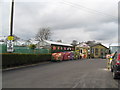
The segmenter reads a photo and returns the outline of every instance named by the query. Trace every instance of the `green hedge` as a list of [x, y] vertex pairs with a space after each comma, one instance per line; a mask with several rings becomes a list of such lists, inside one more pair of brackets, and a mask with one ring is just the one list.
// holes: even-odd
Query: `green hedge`
[[9, 54], [2, 54], [2, 68], [4, 69], [5, 68], [18, 66], [32, 64], [46, 61], [50, 61], [51, 59], [51, 54], [11, 54], [7, 53]]

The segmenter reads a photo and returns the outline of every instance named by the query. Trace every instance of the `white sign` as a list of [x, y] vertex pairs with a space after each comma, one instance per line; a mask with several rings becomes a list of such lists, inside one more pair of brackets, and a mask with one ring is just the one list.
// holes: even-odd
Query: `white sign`
[[8, 40], [7, 43], [7, 52], [13, 52], [14, 51], [13, 46], [13, 40]]

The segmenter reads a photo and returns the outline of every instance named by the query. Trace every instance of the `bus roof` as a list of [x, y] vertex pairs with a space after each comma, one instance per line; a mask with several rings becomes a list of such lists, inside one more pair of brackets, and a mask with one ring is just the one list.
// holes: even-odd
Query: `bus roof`
[[67, 46], [72, 46], [72, 45], [59, 42], [56, 42], [45, 40], [44, 41], [50, 44], [58, 45]]

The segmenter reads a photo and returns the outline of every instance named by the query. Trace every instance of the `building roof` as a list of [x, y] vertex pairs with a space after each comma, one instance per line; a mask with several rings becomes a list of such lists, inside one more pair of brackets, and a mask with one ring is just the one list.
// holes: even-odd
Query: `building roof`
[[0, 44], [4, 44], [4, 42], [0, 42]]
[[25, 44], [25, 41], [19, 40], [15, 42], [19, 45], [21, 45]]
[[32, 43], [30, 44], [38, 44], [40, 42], [38, 41], [31, 41], [33, 40], [29, 41]]
[[99, 45], [100, 45], [108, 49], [108, 47], [104, 46], [105, 45], [98, 43], [100, 44], [95, 44], [90, 47], [93, 47]]
[[71, 44], [67, 44], [59, 42], [50, 41], [46, 40], [44, 40], [46, 43], [58, 45], [67, 46], [73, 46]]
[[82, 44], [77, 45], [77, 47], [82, 47], [89, 48], [90, 46], [89, 45], [85, 43], [80, 43]]
[[102, 46], [103, 45], [107, 47], [108, 49], [110, 44], [106, 43], [103, 44], [102, 42]]
[[7, 37], [3, 36], [0, 36], [0, 40], [4, 40], [5, 41]]
[[109, 45], [111, 46], [120, 46], [120, 43], [113, 43], [111, 44]]

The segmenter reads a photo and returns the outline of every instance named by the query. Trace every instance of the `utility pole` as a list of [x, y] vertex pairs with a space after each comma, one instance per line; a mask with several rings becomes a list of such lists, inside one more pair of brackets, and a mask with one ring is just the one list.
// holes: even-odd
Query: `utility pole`
[[14, 0], [12, 0], [11, 11], [11, 19], [10, 23], [11, 21], [10, 26], [10, 36], [13, 36], [13, 21], [14, 9]]
[[10, 34], [7, 39], [8, 39], [7, 42], [7, 52], [12, 53], [14, 51], [13, 44], [14, 37], [13, 36], [13, 22], [14, 10], [14, 0], [12, 0], [11, 10], [11, 14], [10, 27]]

